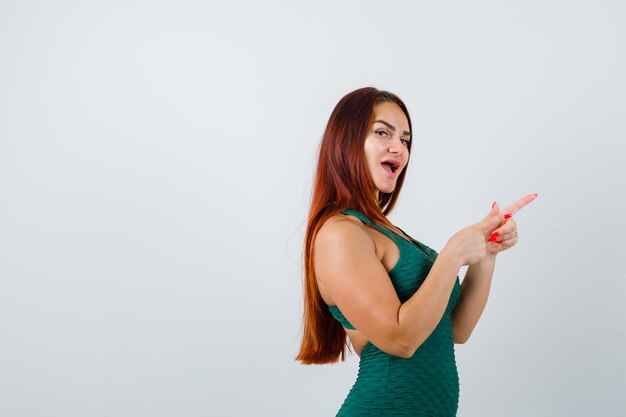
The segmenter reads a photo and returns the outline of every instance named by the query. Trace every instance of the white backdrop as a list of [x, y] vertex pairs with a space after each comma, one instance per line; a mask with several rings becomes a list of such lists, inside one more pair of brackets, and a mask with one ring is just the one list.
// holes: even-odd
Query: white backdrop
[[301, 250], [317, 147], [332, 108], [349, 91], [369, 85], [394, 92], [404, 99], [413, 117], [415, 140], [405, 188], [391, 220], [418, 239], [439, 251], [454, 232], [484, 217], [495, 199], [502, 207], [525, 194], [537, 192], [540, 197], [516, 216], [521, 238], [517, 247], [499, 256], [488, 306], [468, 344], [456, 346], [461, 386], [459, 416], [622, 416], [626, 411], [626, 325], [624, 254], [626, 247], [625, 146], [626, 109], [625, 3], [617, 1], [471, 2], [264, 2], [148, 1], [92, 2], [0, 1], [0, 415], [9, 417], [160, 416], [238, 416], [293, 417], [334, 416], [356, 376], [358, 356], [335, 365], [303, 366], [293, 360], [299, 346], [302, 305]]

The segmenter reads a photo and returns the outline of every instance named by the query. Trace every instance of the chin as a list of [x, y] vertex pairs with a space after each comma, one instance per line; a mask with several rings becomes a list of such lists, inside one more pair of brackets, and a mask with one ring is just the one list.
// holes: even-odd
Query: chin
[[395, 189], [396, 188], [395, 185], [391, 187], [378, 187], [378, 190], [379, 192], [388, 194], [392, 193]]

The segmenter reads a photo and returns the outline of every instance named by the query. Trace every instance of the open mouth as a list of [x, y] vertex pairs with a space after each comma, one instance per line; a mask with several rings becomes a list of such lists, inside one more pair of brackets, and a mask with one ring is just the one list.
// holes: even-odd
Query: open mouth
[[395, 161], [390, 160], [388, 161], [383, 161], [382, 164], [381, 164], [384, 170], [391, 174], [395, 174], [399, 167], [399, 163]]

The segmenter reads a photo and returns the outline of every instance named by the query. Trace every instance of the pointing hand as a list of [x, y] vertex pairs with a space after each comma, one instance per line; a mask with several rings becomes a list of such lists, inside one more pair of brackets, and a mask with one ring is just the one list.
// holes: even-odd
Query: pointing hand
[[518, 239], [516, 222], [511, 217], [538, 196], [535, 194], [531, 194], [518, 200], [506, 208], [503, 215], [495, 201], [491, 210], [485, 218], [477, 223], [460, 230], [450, 238], [444, 249], [451, 254], [463, 265], [469, 265], [478, 262], [488, 255], [494, 255], [515, 245]]
[[[516, 223], [512, 216], [537, 197], [537, 194], [531, 194], [521, 198], [510, 205], [503, 211], [504, 214], [500, 215], [499, 207], [495, 201], [492, 210], [496, 210], [501, 221], [495, 229], [491, 231], [487, 241], [487, 253], [494, 255], [512, 247], [517, 243], [519, 238]], [[491, 213], [486, 217], [490, 217]]]

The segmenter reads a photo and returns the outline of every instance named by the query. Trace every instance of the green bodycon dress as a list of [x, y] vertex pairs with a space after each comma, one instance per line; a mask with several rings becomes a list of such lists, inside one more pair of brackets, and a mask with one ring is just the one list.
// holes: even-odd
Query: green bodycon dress
[[[358, 375], [354, 384], [338, 412], [337, 417], [392, 416], [456, 416], [459, 394], [459, 381], [456, 365], [452, 329], [451, 314], [460, 296], [461, 288], [458, 275], [445, 312], [436, 328], [410, 358], [402, 358], [385, 353], [368, 341], [360, 356]], [[416, 292], [427, 276], [437, 255], [436, 251], [412, 239], [411, 243], [388, 228], [375, 223], [361, 213], [354, 210], [346, 210], [341, 213], [358, 217], [362, 222], [386, 235], [396, 243], [400, 251], [400, 259], [388, 274], [401, 302], [405, 302]], [[329, 306], [331, 313], [345, 328], [354, 329], [337, 306]]]

